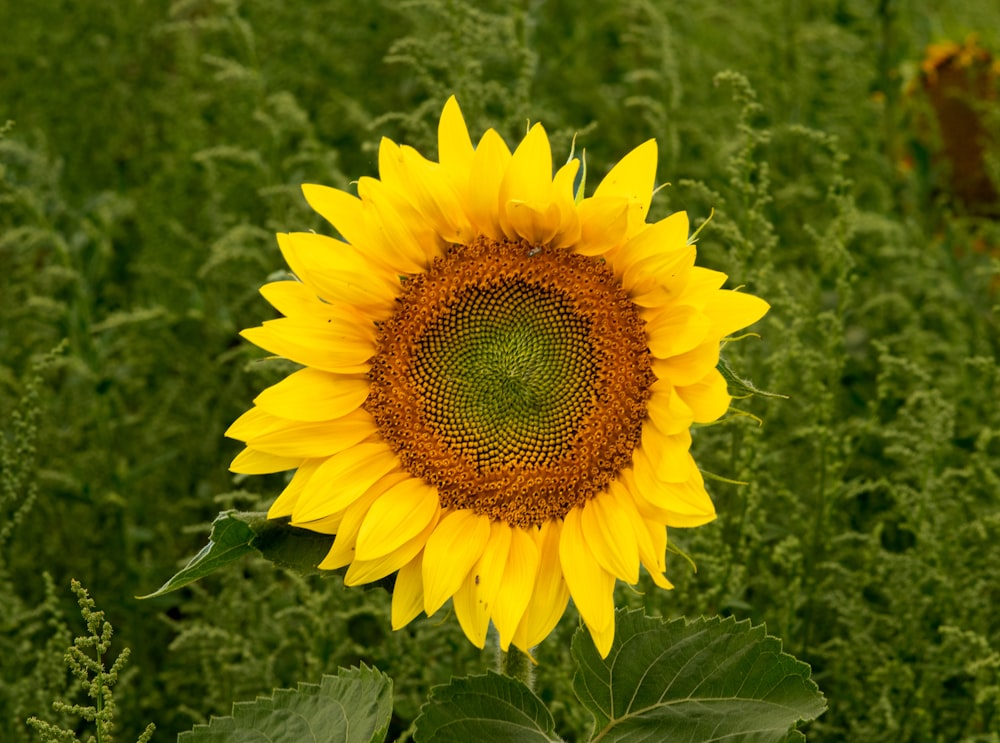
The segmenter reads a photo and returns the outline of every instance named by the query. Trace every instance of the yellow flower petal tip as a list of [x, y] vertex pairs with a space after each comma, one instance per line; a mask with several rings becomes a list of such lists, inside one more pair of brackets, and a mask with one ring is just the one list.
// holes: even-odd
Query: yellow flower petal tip
[[438, 162], [385, 138], [379, 146], [379, 178], [360, 178], [356, 194], [312, 183], [301, 187], [306, 201], [336, 229], [336, 238], [307, 232], [280, 234], [277, 242], [296, 279], [269, 283], [261, 292], [282, 316], [242, 332], [246, 339], [302, 367], [261, 394], [225, 434], [247, 444], [231, 465], [235, 472], [251, 474], [297, 470], [269, 514], [336, 537], [322, 569], [347, 568], [346, 584], [361, 584], [396, 573], [391, 626], [401, 628], [422, 612], [433, 614], [449, 600], [468, 640], [481, 648], [493, 623], [503, 646], [531, 649], [551, 633], [572, 600], [603, 656], [614, 639], [615, 581], [637, 582], [641, 565], [666, 589], [666, 526], [694, 526], [714, 518], [714, 509], [689, 454], [691, 424], [718, 419], [729, 405], [728, 391], [716, 368], [721, 341], [764, 316], [768, 303], [747, 293], [721, 289], [725, 275], [696, 266], [685, 213], [648, 225], [646, 219], [657, 179], [657, 144], [644, 141], [614, 166], [589, 198], [573, 194], [577, 161], [556, 169], [545, 126], [536, 122], [513, 149], [492, 129], [474, 145], [457, 99], [448, 98], [438, 125]]

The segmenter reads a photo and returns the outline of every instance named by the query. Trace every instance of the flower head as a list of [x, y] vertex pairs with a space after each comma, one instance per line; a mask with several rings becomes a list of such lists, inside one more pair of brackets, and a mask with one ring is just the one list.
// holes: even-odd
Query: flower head
[[346, 568], [345, 584], [363, 584], [397, 572], [391, 619], [397, 629], [424, 611], [430, 616], [451, 598], [458, 621], [470, 640], [482, 648], [491, 620], [503, 646], [530, 649], [551, 632], [572, 597], [600, 652], [607, 654], [614, 636], [614, 582], [636, 583], [642, 564], [660, 587], [671, 587], [664, 575], [668, 526], [695, 527], [716, 517], [690, 450], [692, 423], [715, 421], [731, 402], [717, 366], [721, 338], [760, 319], [769, 306], [753, 295], [720, 289], [727, 276], [696, 266], [687, 217], [681, 212], [653, 224], [645, 222], [654, 188], [657, 153], [652, 139], [631, 152], [606, 176], [591, 197], [576, 201], [573, 188], [579, 162], [574, 159], [554, 172], [548, 137], [536, 123], [513, 152], [492, 128], [474, 146], [454, 97], [445, 104], [439, 127], [439, 163], [384, 138], [379, 149], [379, 179], [361, 178], [357, 195], [313, 184], [303, 187], [307, 201], [338, 230], [343, 240], [305, 232], [279, 235], [279, 247], [298, 280], [269, 283], [261, 292], [283, 316], [243, 333], [250, 341], [303, 367], [261, 394], [226, 434], [247, 443], [231, 469], [249, 474], [296, 470], [268, 516], [337, 536], [320, 568]]
[[989, 50], [980, 45], [976, 34], [970, 34], [962, 44], [950, 41], [928, 45], [918, 74], [907, 89], [911, 103], [920, 101], [922, 105], [914, 106], [916, 146], [930, 151], [930, 160], [934, 168], [942, 171], [939, 185], [969, 213], [983, 215], [1000, 214], [1000, 196], [986, 164], [991, 148], [996, 143], [996, 132], [986, 113], [985, 103], [996, 100], [1000, 92], [1000, 59], [995, 59]]

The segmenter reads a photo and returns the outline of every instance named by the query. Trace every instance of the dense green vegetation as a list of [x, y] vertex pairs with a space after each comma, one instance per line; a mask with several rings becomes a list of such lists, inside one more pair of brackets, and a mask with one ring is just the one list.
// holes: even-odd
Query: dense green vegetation
[[[396, 702], [391, 737], [406, 731], [430, 685], [484, 666], [453, 620], [422, 619], [392, 634], [385, 591], [343, 590], [338, 578], [299, 577], [255, 560], [166, 597], [140, 602], [203, 545], [211, 519], [222, 508], [264, 509], [283, 484], [281, 476], [234, 478], [226, 467], [240, 446], [221, 435], [259, 390], [282, 375], [236, 333], [272, 315], [256, 290], [282, 263], [273, 232], [325, 228], [299, 195], [303, 181], [339, 186], [375, 171], [375, 147], [383, 134], [433, 154], [436, 120], [446, 96], [456, 93], [474, 134], [491, 125], [513, 140], [529, 119], [544, 121], [558, 153], [584, 145], [592, 177], [642, 141], [656, 136], [661, 154], [656, 214], [687, 209], [695, 225], [716, 214], [699, 239], [700, 262], [723, 271], [774, 305], [755, 337], [728, 347], [727, 357], [740, 374], [788, 399], [757, 396], [734, 404], [746, 414], [696, 432], [694, 453], [706, 471], [748, 484], [711, 483], [721, 518], [710, 526], [671, 535], [698, 564], [697, 574], [679, 557], [669, 570], [676, 591], [621, 592], [621, 602], [664, 616], [733, 615], [762, 623], [812, 669], [831, 706], [807, 731], [813, 741], [999, 741], [1000, 718], [1000, 347], [997, 322], [1000, 226], [982, 207], [952, 200], [927, 102], [908, 88], [929, 43], [980, 31], [980, 45], [1000, 55], [1000, 8], [979, 0], [850, 0], [675, 3], [654, 0], [508, 3], [209, 0], [79, 3], [0, 3], [0, 125], [0, 228], [0, 740], [35, 740], [24, 720], [33, 715], [72, 726], [50, 704], [75, 693], [60, 656], [80, 627], [69, 579], [78, 578], [117, 629], [111, 652], [133, 651], [115, 689], [120, 735], [133, 740], [151, 720], [163, 741], [244, 699], [364, 661], [394, 677]], [[589, 725], [564, 679], [573, 611], [539, 651], [538, 688], [568, 741]], [[974, 102], [981, 116], [1000, 130], [996, 98]], [[1000, 142], [993, 142], [982, 167], [1000, 175]]]

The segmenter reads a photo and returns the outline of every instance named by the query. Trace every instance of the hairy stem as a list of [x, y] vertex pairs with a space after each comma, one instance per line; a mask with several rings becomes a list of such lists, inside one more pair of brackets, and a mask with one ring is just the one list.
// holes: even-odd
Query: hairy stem
[[526, 685], [532, 691], [534, 687], [534, 664], [530, 656], [511, 646], [510, 650], [501, 654], [500, 667], [501, 674], [517, 679]]

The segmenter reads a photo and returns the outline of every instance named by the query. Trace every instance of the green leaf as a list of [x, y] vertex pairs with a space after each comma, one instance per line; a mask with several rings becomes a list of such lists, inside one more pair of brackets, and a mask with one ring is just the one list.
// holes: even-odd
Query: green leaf
[[809, 666], [782, 652], [780, 640], [767, 635], [763, 626], [752, 627], [748, 621], [736, 622], [733, 618], [666, 621], [645, 617], [639, 612], [617, 612], [615, 639], [607, 658], [602, 659], [583, 629], [576, 633], [571, 650], [578, 665], [573, 688], [583, 704], [595, 716], [595, 738], [604, 742], [646, 740], [767, 743], [801, 740], [793, 731], [797, 722], [813, 720], [826, 708], [825, 699], [811, 679]]
[[287, 519], [277, 520], [267, 519], [265, 514], [235, 513], [236, 517], [246, 517], [254, 535], [251, 545], [254, 549], [277, 566], [293, 569], [303, 574], [320, 573], [331, 575], [333, 571], [319, 571], [317, 565], [326, 557], [334, 540], [334, 536], [320, 533], [303, 528], [289, 525]]
[[560, 740], [554, 733], [554, 721], [542, 701], [518, 680], [491, 672], [486, 675], [455, 679], [449, 684], [432, 688], [429, 700], [422, 708], [416, 723], [414, 740], [420, 743], [553, 743]]
[[191, 583], [249, 554], [256, 552], [280, 566], [296, 569], [306, 573], [314, 571], [331, 546], [334, 537], [289, 525], [286, 521], [268, 520], [265, 513], [226, 511], [219, 514], [213, 523], [208, 544], [176, 574], [154, 592], [139, 598], [152, 598], [171, 592]]
[[363, 666], [361, 668], [341, 669], [337, 676], [324, 676], [319, 684], [299, 684], [296, 690], [276, 690], [270, 698], [260, 697], [254, 701], [234, 704], [232, 717], [212, 718], [208, 725], [198, 725], [178, 736], [178, 743], [328, 743], [371, 743], [385, 740], [392, 709], [392, 682], [389, 677], [375, 669]]
[[178, 589], [203, 577], [253, 551], [252, 542], [254, 533], [248, 522], [240, 518], [233, 512], [222, 512], [213, 523], [209, 543], [180, 570], [156, 591], [139, 598], [150, 598], [162, 595]]

